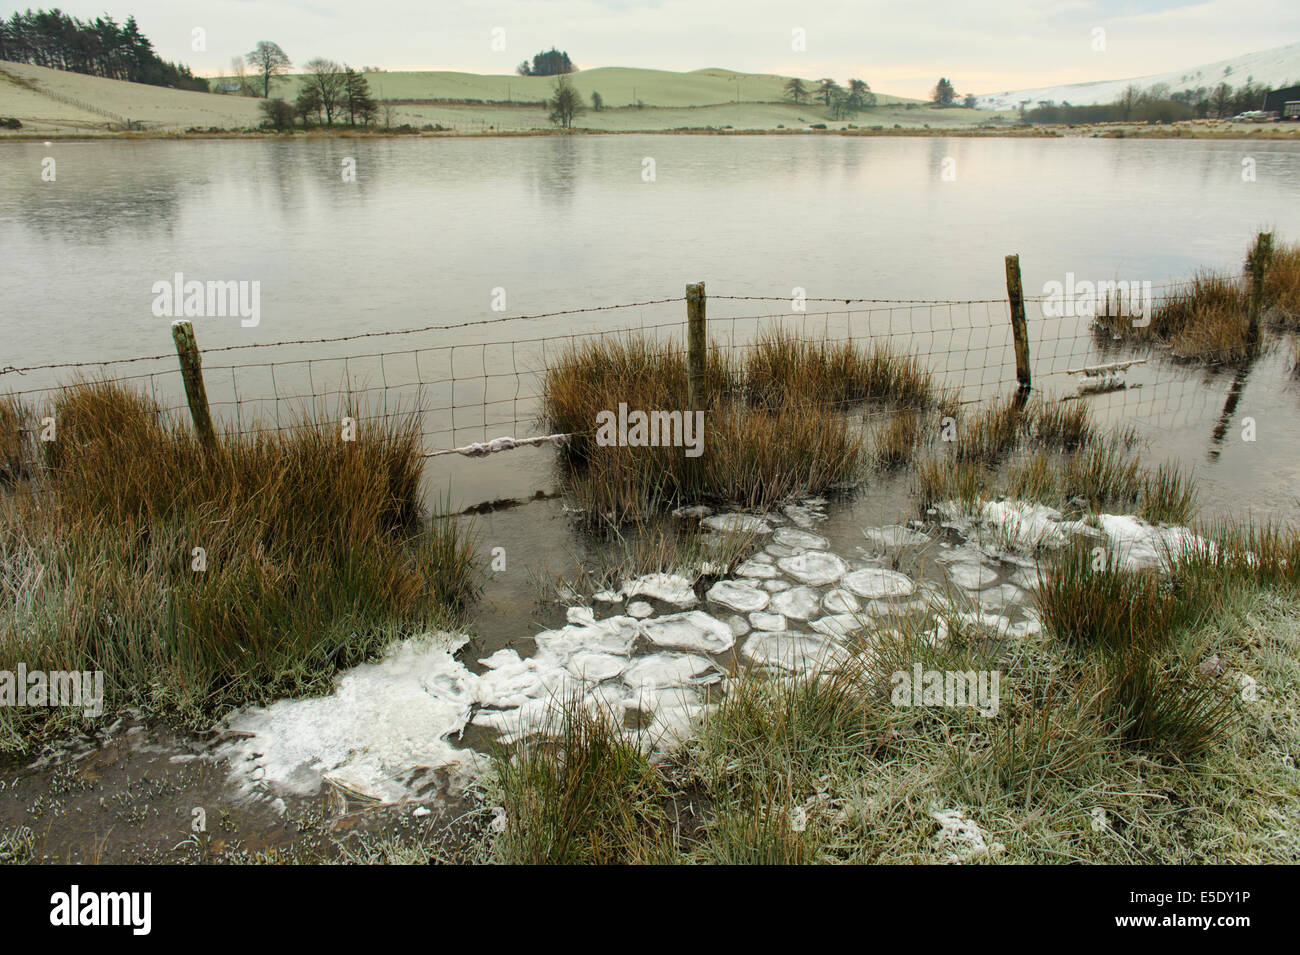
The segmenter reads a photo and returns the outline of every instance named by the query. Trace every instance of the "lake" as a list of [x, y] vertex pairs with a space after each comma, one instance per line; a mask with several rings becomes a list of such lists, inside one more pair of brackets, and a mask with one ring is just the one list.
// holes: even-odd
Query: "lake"
[[[1282, 239], [1300, 239], [1300, 149], [1286, 143], [1166, 140], [623, 135], [473, 139], [363, 139], [13, 144], [0, 145], [1, 367], [101, 361], [171, 353], [168, 318], [154, 315], [154, 284], [174, 277], [260, 283], [259, 323], [245, 328], [237, 318], [195, 318], [196, 336], [205, 349], [464, 323], [681, 296], [686, 282], [706, 281], [714, 334], [749, 337], [764, 323], [736, 316], [769, 315], [808, 329], [882, 335], [925, 353], [939, 372], [984, 396], [1005, 388], [1009, 362], [1004, 306], [996, 302], [940, 309], [854, 305], [852, 321], [824, 303], [795, 315], [787, 301], [796, 287], [814, 298], [999, 300], [1005, 296], [1003, 255], [1020, 252], [1027, 296], [1067, 277], [1165, 282], [1206, 266], [1237, 268], [1256, 228], [1274, 228]], [[218, 415], [257, 396], [322, 389], [320, 381], [364, 380], [383, 399], [385, 381], [430, 381], [437, 415], [431, 448], [526, 431], [544, 339], [605, 329], [681, 323], [685, 307], [673, 303], [299, 348], [207, 355], [209, 387]], [[1132, 391], [1093, 400], [1102, 418], [1140, 423], [1153, 441], [1151, 453], [1196, 464], [1204, 496], [1214, 508], [1295, 514], [1300, 455], [1294, 384], [1281, 349], [1263, 359], [1240, 386], [1223, 435], [1213, 433], [1232, 390], [1233, 376], [1154, 363], [1131, 370]], [[549, 451], [517, 451], [488, 460], [434, 459], [435, 482], [463, 503], [528, 493], [551, 486]], [[1098, 358], [1084, 322], [1052, 326], [1030, 305], [1035, 371], [1047, 390], [1072, 392], [1066, 368]], [[352, 356], [348, 368], [295, 365], [225, 373], [225, 365]], [[0, 376], [0, 388], [24, 390], [68, 378], [64, 371]], [[135, 374], [156, 370], [175, 405], [174, 360], [115, 367]], [[1234, 437], [1242, 417], [1256, 417], [1260, 439], [1249, 445]], [[381, 367], [359, 355], [400, 352]], [[772, 296], [769, 302], [724, 300], [719, 295]], [[935, 325], [962, 333], [915, 338]], [[55, 182], [41, 180], [46, 158], [54, 160]], [[1243, 159], [1254, 165], [1254, 181], [1242, 181]]]

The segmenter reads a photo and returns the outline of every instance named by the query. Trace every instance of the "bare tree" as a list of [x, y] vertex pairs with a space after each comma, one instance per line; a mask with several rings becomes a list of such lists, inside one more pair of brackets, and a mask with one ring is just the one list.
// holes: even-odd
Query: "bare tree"
[[552, 123], [563, 128], [571, 128], [574, 119], [579, 111], [583, 108], [581, 96], [565, 76], [561, 76], [557, 81], [554, 93], [550, 101], [551, 112], [549, 118]]
[[305, 87], [314, 91], [319, 98], [319, 104], [325, 115], [325, 125], [331, 125], [335, 114], [338, 111], [346, 89], [346, 75], [343, 67], [331, 60], [324, 58], [315, 58], [304, 64], [308, 74]]
[[269, 41], [259, 41], [253, 50], [245, 55], [249, 66], [254, 67], [263, 78], [264, 90], [263, 94], [264, 98], [269, 98], [269, 85], [272, 77], [285, 73], [292, 64], [288, 56], [276, 43]]

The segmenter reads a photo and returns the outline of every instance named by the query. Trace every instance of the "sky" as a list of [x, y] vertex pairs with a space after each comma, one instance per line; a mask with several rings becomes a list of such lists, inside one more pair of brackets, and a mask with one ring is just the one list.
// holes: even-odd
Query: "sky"
[[[1295, 0], [1210, 0], [1196, 4], [1167, 0], [901, 0], [452, 0], [52, 0], [47, 5], [85, 19], [108, 12], [120, 21], [133, 14], [162, 57], [186, 63], [200, 76], [228, 72], [231, 57], [249, 51], [257, 40], [277, 41], [297, 64], [319, 55], [358, 66], [509, 74], [520, 61], [553, 45], [567, 51], [579, 67], [618, 66], [682, 70], [718, 67], [750, 72], [865, 79], [875, 91], [924, 98], [940, 75], [950, 77], [960, 95], [1128, 77], [1180, 69], [1300, 40], [1300, 3]], [[803, 49], [796, 49], [796, 31], [803, 31]], [[0, 12], [11, 12], [17, 4], [0, 3]], [[195, 30], [200, 30], [203, 49], [196, 49]], [[1105, 49], [1095, 49], [1100, 28]], [[46, 6], [37, 0], [21, 8]]]

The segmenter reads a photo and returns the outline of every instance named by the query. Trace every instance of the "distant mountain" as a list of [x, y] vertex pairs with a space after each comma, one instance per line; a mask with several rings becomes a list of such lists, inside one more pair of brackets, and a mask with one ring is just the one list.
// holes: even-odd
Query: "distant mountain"
[[1094, 105], [1114, 102], [1129, 84], [1145, 89], [1160, 83], [1168, 84], [1172, 92], [1201, 87], [1212, 89], [1223, 81], [1237, 88], [1249, 79], [1268, 88], [1300, 83], [1300, 42], [1267, 50], [1255, 52], [1191, 68], [1141, 77], [1008, 91], [977, 96], [977, 107], [985, 109], [1014, 109], [1027, 99], [1033, 105], [1049, 100], [1057, 104], [1068, 101], [1072, 105]]

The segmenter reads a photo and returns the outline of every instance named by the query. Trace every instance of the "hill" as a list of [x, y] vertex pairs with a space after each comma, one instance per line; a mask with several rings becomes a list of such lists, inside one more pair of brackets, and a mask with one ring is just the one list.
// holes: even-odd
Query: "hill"
[[1269, 88], [1300, 83], [1300, 42], [1175, 71], [1131, 78], [1034, 88], [979, 95], [976, 102], [980, 109], [1016, 109], [1021, 101], [1029, 100], [1033, 105], [1041, 101], [1066, 102], [1076, 106], [1113, 103], [1130, 84], [1146, 90], [1157, 84], [1167, 84], [1173, 92], [1202, 87], [1213, 88], [1223, 81], [1237, 87], [1250, 79]]

